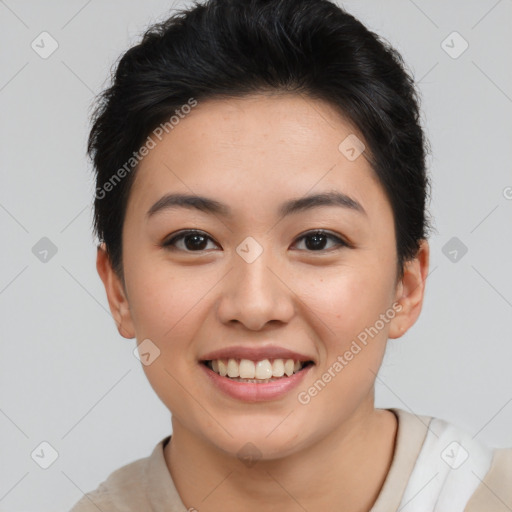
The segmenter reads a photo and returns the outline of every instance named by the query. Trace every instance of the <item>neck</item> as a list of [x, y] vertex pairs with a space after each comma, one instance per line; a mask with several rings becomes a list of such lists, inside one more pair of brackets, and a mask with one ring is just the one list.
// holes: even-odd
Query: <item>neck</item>
[[173, 434], [171, 440], [164, 449], [166, 462], [176, 487], [185, 505], [204, 512], [217, 512], [221, 510], [244, 510], [248, 512], [266, 510], [285, 512], [301, 510], [336, 510], [342, 503], [344, 512], [368, 512], [377, 498], [387, 475], [393, 458], [397, 428], [397, 419], [391, 411], [376, 409], [372, 406], [359, 408], [342, 426], [303, 450], [281, 459], [257, 461], [254, 465], [245, 465], [237, 458], [228, 455], [186, 428], [180, 421], [173, 417]]

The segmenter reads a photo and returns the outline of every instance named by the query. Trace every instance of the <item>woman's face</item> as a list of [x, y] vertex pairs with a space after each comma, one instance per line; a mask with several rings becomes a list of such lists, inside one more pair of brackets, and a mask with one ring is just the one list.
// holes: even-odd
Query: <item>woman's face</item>
[[[172, 413], [174, 430], [178, 427], [234, 456], [249, 442], [255, 445], [264, 458], [273, 459], [308, 447], [373, 409], [373, 389], [388, 337], [398, 337], [414, 322], [420, 310], [397, 304], [405, 294], [396, 274], [397, 256], [392, 208], [354, 136], [359, 136], [334, 110], [321, 101], [292, 95], [279, 97], [257, 96], [238, 99], [201, 102], [164, 137], [141, 162], [129, 199], [123, 230], [124, 295], [118, 283], [106, 290], [121, 333], [128, 338], [136, 336], [143, 350], [144, 371], [157, 394]], [[292, 377], [285, 376], [270, 383], [241, 383], [219, 375], [202, 363], [207, 359], [227, 358], [252, 360], [263, 377], [273, 368], [279, 375], [281, 364], [273, 359], [291, 359], [315, 362]], [[203, 205], [155, 204], [169, 193], [209, 199], [216, 209]], [[252, 365], [246, 361], [239, 367], [231, 363], [231, 372], [252, 371]], [[330, 193], [332, 201], [322, 203], [313, 197]], [[227, 350], [220, 358], [212, 353]]]

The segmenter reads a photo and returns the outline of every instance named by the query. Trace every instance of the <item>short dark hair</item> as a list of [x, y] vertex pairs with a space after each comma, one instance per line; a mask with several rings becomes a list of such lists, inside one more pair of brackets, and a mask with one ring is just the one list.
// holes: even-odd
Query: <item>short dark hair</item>
[[420, 124], [419, 95], [399, 53], [383, 39], [337, 5], [327, 0], [209, 0], [178, 11], [166, 21], [152, 25], [143, 35], [141, 42], [122, 55], [113, 74], [111, 86], [99, 96], [88, 141], [88, 153], [93, 161], [96, 177], [96, 195], [94, 205], [94, 229], [100, 241], [104, 242], [113, 268], [124, 283], [122, 260], [122, 228], [131, 187], [137, 167], [134, 155], [155, 128], [169, 120], [173, 113], [188, 102], [219, 98], [238, 98], [253, 94], [295, 93], [326, 101], [358, 129], [366, 145], [365, 154], [384, 189], [392, 207], [395, 222], [398, 274], [402, 276], [403, 264], [417, 255], [421, 239], [427, 238], [429, 227], [426, 205], [430, 185], [425, 162], [428, 145]]

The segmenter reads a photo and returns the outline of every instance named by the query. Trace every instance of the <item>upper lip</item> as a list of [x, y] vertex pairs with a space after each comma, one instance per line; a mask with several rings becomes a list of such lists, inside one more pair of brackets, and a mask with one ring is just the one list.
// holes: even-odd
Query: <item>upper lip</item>
[[233, 346], [213, 351], [201, 357], [200, 360], [205, 361], [223, 359], [246, 359], [254, 361], [258, 361], [266, 359], [291, 359], [304, 362], [309, 361], [315, 362], [313, 358], [285, 348], [273, 345], [267, 346], [250, 347], [246, 346]]

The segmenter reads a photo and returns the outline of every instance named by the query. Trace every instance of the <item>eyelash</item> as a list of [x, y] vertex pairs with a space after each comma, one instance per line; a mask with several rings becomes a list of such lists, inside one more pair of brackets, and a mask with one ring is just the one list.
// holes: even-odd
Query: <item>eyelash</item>
[[[185, 252], [192, 253], [196, 252], [199, 253], [204, 252], [204, 249], [195, 251], [183, 249], [177, 249], [174, 244], [178, 241], [192, 235], [200, 235], [212, 241], [214, 240], [202, 231], [194, 230], [186, 230], [179, 233], [163, 243], [162, 246], [169, 250], [181, 250]], [[349, 243], [337, 236], [323, 230], [312, 230], [301, 235], [296, 239], [296, 243], [299, 241], [309, 237], [321, 235], [336, 241], [338, 248], [334, 250], [338, 250], [344, 247], [352, 247]], [[330, 251], [328, 249], [323, 249], [316, 251], [312, 250], [306, 251], [312, 253], [317, 252], [321, 253]]]

